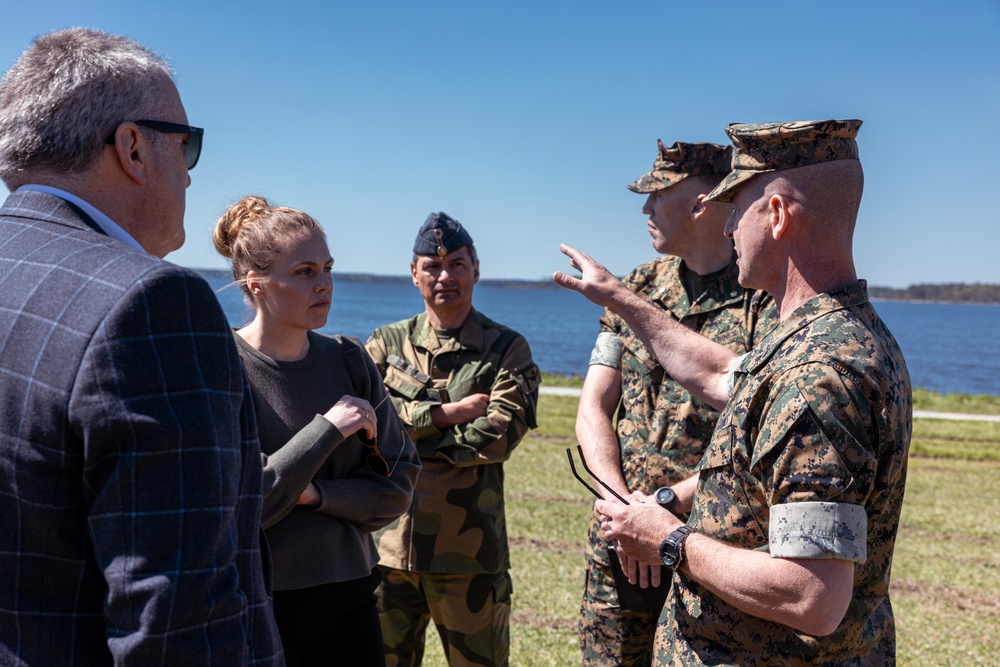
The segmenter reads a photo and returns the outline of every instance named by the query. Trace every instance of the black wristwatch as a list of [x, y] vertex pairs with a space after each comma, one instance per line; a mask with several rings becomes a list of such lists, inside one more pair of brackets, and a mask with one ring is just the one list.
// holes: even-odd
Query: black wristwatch
[[676, 513], [675, 507], [676, 495], [672, 488], [668, 486], [662, 486], [655, 491], [655, 499], [658, 505], [672, 512]]
[[666, 566], [676, 571], [683, 561], [684, 554], [683, 549], [683, 542], [694, 530], [690, 527], [686, 525], [682, 525], [666, 537], [661, 544], [659, 552], [662, 563]]

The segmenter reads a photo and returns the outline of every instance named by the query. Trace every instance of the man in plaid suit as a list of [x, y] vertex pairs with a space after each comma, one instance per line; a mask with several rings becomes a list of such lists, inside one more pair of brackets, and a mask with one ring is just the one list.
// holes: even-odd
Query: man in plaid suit
[[283, 659], [270, 611], [259, 529], [261, 466], [252, 405], [228, 324], [211, 289], [198, 275], [159, 259], [182, 244], [185, 192], [200, 151], [201, 129], [190, 127], [167, 63], [130, 39], [74, 28], [40, 36], [0, 81], [0, 177], [12, 192], [0, 212], [0, 665], [281, 665]]

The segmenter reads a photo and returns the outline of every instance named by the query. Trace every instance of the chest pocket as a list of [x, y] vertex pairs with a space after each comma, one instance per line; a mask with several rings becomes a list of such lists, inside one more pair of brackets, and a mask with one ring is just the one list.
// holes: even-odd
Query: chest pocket
[[697, 472], [731, 466], [733, 459], [733, 441], [735, 437], [735, 425], [731, 415], [729, 421], [724, 424], [720, 421], [708, 444], [700, 462], [692, 471]]
[[699, 476], [698, 496], [706, 500], [699, 502], [696, 498], [696, 506], [692, 512], [703, 523], [698, 527], [702, 532], [745, 548], [756, 549], [766, 542], [766, 522], [762, 521], [761, 508], [754, 478], [749, 473], [749, 460], [743, 448], [747, 445], [748, 436], [736, 411], [727, 408], [720, 420], [701, 461], [695, 469]]

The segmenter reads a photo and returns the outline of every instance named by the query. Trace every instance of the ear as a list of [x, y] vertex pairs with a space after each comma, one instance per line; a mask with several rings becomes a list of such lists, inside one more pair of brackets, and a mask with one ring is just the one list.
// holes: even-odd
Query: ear
[[139, 185], [144, 185], [148, 178], [148, 164], [151, 157], [151, 144], [134, 123], [122, 123], [115, 132], [115, 155], [118, 163], [125, 175]]
[[479, 261], [477, 259], [474, 263], [474, 284], [478, 283], [479, 277], [480, 279]]
[[417, 268], [414, 262], [411, 262], [410, 264], [412, 280], [414, 286], [419, 288], [419, 284], [417, 278]]
[[257, 271], [250, 270], [248, 273], [246, 278], [247, 288], [256, 300], [263, 296], [263, 281]]
[[708, 210], [709, 204], [703, 201], [708, 193], [702, 193], [698, 194], [691, 209], [691, 218], [694, 220], [699, 220]]
[[789, 208], [791, 202], [778, 193], [770, 197], [768, 201], [768, 223], [771, 229], [772, 238], [779, 240], [789, 231], [792, 222]]

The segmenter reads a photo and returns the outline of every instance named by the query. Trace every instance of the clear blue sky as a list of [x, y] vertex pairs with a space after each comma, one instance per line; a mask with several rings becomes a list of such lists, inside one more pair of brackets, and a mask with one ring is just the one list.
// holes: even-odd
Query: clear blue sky
[[167, 259], [192, 267], [223, 267], [209, 240], [214, 221], [229, 203], [248, 193], [261, 193], [276, 203], [303, 209], [321, 221], [328, 233], [337, 271], [406, 274], [414, 234], [429, 212], [443, 210], [464, 223], [478, 243], [484, 278], [541, 278], [568, 266], [557, 244], [575, 244], [621, 275], [654, 255], [640, 210], [644, 198], [625, 190], [626, 184], [651, 168], [657, 139], [726, 142], [726, 123], [856, 117], [865, 121], [858, 137], [867, 185], [854, 244], [858, 271], [874, 285], [900, 287], [919, 282], [1000, 282], [1000, 188], [996, 185], [1000, 135], [1000, 1], [796, 2], [454, 2], [125, 2], [114, 0], [39, 2], [7, 3], [0, 21], [0, 66], [5, 71], [35, 35], [60, 27], [85, 26], [130, 36], [170, 59], [192, 124], [206, 127], [205, 148], [188, 193], [186, 245]]

